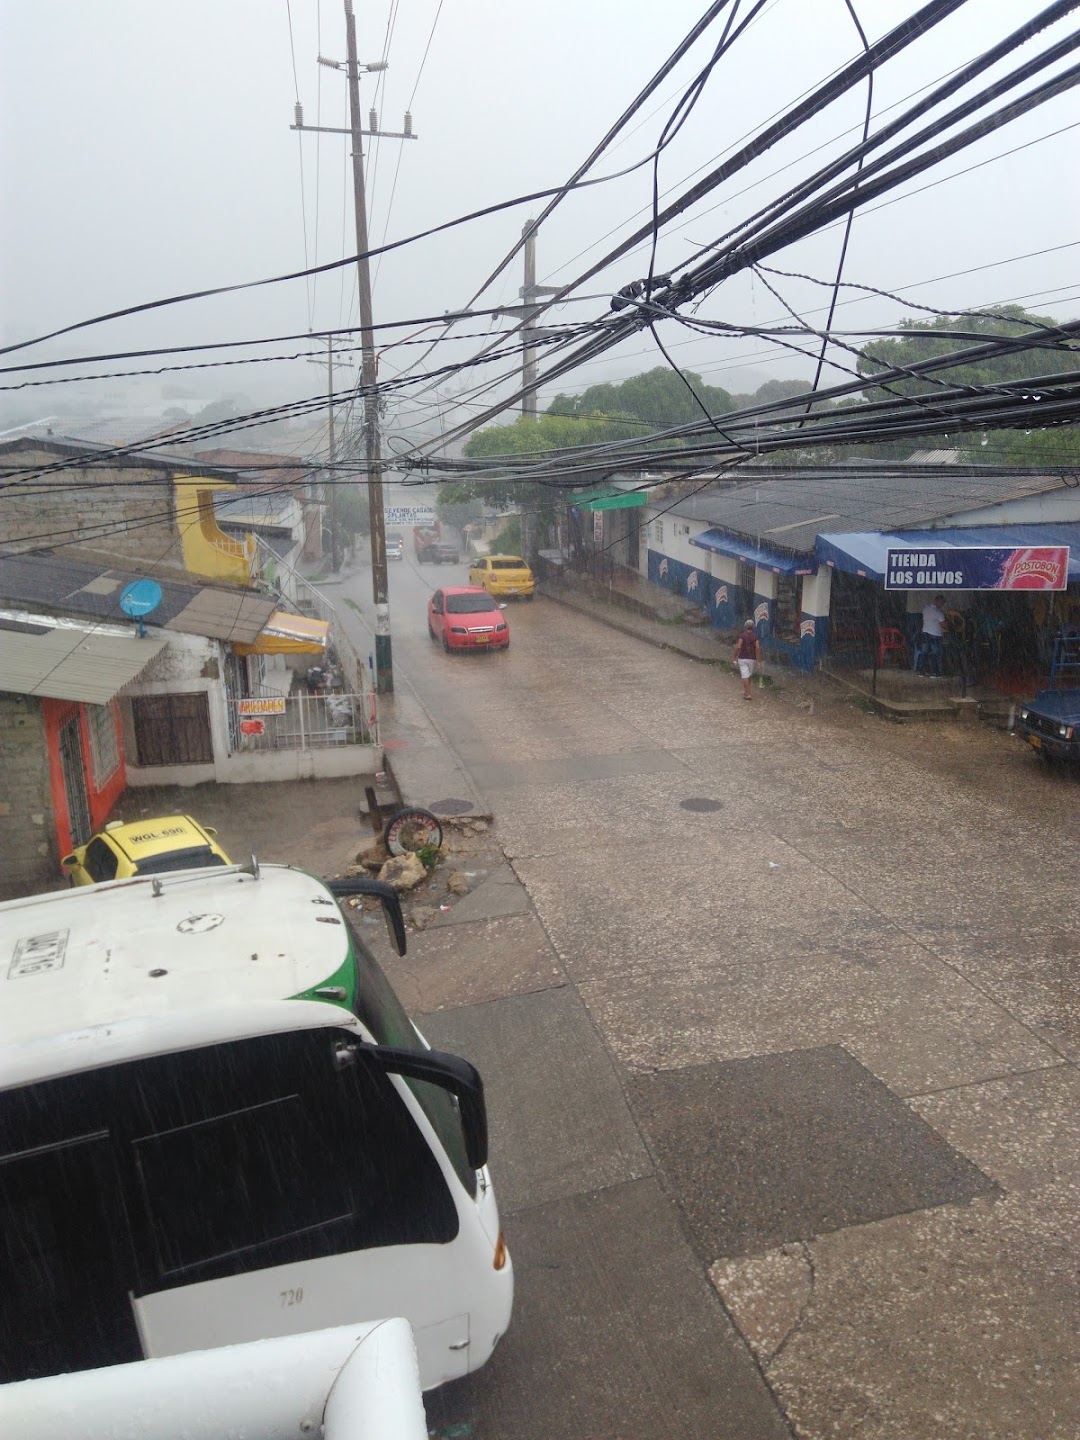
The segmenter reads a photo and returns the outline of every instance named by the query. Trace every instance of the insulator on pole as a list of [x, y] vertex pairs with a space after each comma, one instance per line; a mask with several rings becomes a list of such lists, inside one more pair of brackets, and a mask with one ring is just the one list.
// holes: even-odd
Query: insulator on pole
[[369, 127], [372, 132], [377, 131], [378, 127], [378, 115], [376, 110], [373, 106], [369, 111]]
[[301, 103], [297, 101], [294, 106], [294, 124], [297, 129], [303, 126], [303, 108]]
[[411, 111], [406, 111], [404, 117], [404, 133], [407, 137], [412, 135], [412, 129], [413, 117]]

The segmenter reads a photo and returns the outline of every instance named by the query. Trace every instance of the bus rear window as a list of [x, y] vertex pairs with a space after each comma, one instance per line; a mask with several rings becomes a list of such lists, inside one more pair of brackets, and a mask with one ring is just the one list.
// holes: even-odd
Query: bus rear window
[[[0, 1095], [0, 1208], [16, 1199], [22, 1156], [49, 1151], [66, 1212], [86, 1231], [72, 1275], [65, 1279], [62, 1254], [52, 1288], [78, 1310], [87, 1289], [79, 1273], [87, 1253], [118, 1249], [125, 1257], [112, 1272], [118, 1288], [137, 1295], [322, 1256], [394, 1245], [449, 1242], [458, 1234], [458, 1212], [436, 1158], [387, 1076], [366, 1062], [339, 1070], [332, 1051], [341, 1031], [322, 1029], [246, 1039], [64, 1077]], [[92, 1134], [120, 1189], [102, 1221], [75, 1139]], [[55, 1249], [47, 1234], [35, 1237], [33, 1211], [20, 1209], [24, 1251]], [[19, 1316], [3, 1314], [0, 1329], [18, 1327]], [[7, 1310], [9, 1292], [0, 1286], [0, 1313]], [[109, 1234], [90, 1233], [96, 1224], [107, 1225]], [[5, 1200], [5, 1176], [15, 1184]]]
[[333, 1136], [325, 1133], [297, 1094], [136, 1140], [132, 1147], [160, 1273], [169, 1277], [211, 1262], [220, 1261], [327, 1226], [346, 1228], [357, 1207], [350, 1182], [355, 1166], [328, 1166], [327, 1160], [334, 1152]]

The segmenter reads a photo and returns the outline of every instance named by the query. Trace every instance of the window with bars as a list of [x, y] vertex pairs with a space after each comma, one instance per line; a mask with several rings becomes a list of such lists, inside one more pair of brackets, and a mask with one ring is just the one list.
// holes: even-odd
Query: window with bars
[[120, 751], [115, 707], [113, 703], [102, 705], [87, 704], [85, 708], [94, 787], [99, 792], [110, 778], [115, 774], [120, 764]]
[[652, 523], [653, 540], [656, 545], [662, 545], [664, 538], [664, 522], [661, 520], [657, 520]]
[[744, 596], [744, 602], [747, 608], [747, 616], [751, 616], [755, 591], [755, 566], [752, 562], [740, 559], [737, 568], [737, 584]]
[[140, 766], [209, 763], [213, 761], [213, 752], [208, 699], [205, 692], [133, 697], [131, 703], [137, 757]]

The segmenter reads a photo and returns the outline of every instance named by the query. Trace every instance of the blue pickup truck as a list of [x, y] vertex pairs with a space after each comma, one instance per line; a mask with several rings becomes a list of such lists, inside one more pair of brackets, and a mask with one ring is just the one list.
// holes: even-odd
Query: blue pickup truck
[[1080, 634], [1058, 636], [1055, 640], [1049, 686], [1021, 707], [1016, 733], [1023, 741], [1039, 752], [1048, 763], [1060, 760], [1080, 763]]

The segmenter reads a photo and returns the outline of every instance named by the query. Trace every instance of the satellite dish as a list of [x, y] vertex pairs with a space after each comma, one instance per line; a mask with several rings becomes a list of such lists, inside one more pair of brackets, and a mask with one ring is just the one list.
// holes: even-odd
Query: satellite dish
[[157, 582], [147, 577], [133, 582], [124, 588], [119, 598], [120, 607], [128, 615], [137, 620], [139, 637], [143, 637], [146, 633], [142, 618], [157, 609], [162, 599], [162, 590]]

